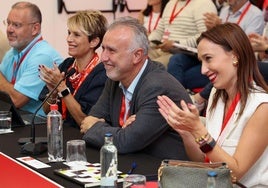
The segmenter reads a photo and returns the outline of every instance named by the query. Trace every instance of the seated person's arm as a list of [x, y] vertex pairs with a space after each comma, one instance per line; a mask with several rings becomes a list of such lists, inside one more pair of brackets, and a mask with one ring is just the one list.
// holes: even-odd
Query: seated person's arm
[[204, 16], [205, 26], [206, 24], [207, 29], [211, 29], [213, 27], [222, 23], [222, 21], [218, 16], [216, 13], [212, 13], [208, 12], [209, 13], [205, 13]]
[[[179, 133], [183, 140], [184, 145], [188, 156], [191, 160], [203, 162], [205, 157], [205, 155], [200, 151], [199, 146], [195, 141], [195, 139], [191, 133], [187, 131], [182, 129], [178, 126], [175, 124], [179, 123], [174, 121], [176, 120], [173, 120], [177, 117], [173, 117], [169, 114], [172, 112], [176, 116], [178, 112], [179, 107], [168, 97], [166, 96], [158, 96], [157, 104], [159, 105], [159, 110], [161, 114], [166, 120], [171, 127], [177, 132]], [[195, 125], [200, 124], [203, 126], [201, 121], [199, 117], [199, 113], [196, 108], [195, 112], [196, 114], [192, 118], [192, 120], [195, 120]]]
[[268, 38], [255, 33], [253, 33], [248, 35], [249, 38], [254, 51], [257, 52], [258, 52], [258, 59], [262, 61], [263, 59], [268, 58]]
[[88, 116], [81, 122], [80, 131], [82, 133], [86, 133], [88, 129], [90, 129], [95, 123], [100, 122], [104, 122], [106, 121], [102, 118], [98, 118], [93, 116]]
[[[65, 74], [63, 71], [62, 74], [55, 63], [52, 69], [45, 66], [41, 66], [40, 69], [40, 78], [45, 82], [48, 89], [50, 91], [55, 87], [64, 76]], [[82, 112], [81, 106], [75, 99], [72, 94], [68, 94], [68, 95], [62, 98], [69, 112], [75, 120], [78, 125], [80, 125], [82, 120], [86, 117], [86, 114]], [[49, 111], [49, 107], [48, 103], [54, 103], [56, 103], [57, 97], [57, 93], [62, 91], [66, 89], [67, 87], [65, 81], [62, 81], [60, 85], [58, 86], [56, 90], [51, 96], [52, 97], [48, 99], [48, 101], [47, 105], [46, 103], [43, 107], [43, 111], [47, 112]]]
[[[267, 136], [268, 138], [268, 133], [267, 129], [268, 119], [264, 118], [268, 112], [268, 104], [263, 102], [257, 109], [249, 119], [246, 123], [244, 129], [240, 138], [237, 139], [238, 143], [236, 147], [231, 145], [234, 143], [230, 143], [230, 148], [235, 150], [233, 155], [228, 154], [220, 145], [216, 144], [214, 148], [206, 154], [211, 162], [218, 162], [222, 161], [226, 162], [228, 166], [232, 171], [234, 176], [239, 180], [243, 177], [256, 162], [265, 151], [267, 147], [268, 143]], [[199, 118], [198, 111], [194, 105], [189, 105], [182, 101], [181, 106], [183, 108], [179, 108], [170, 100], [163, 96], [159, 98], [158, 103], [160, 107], [160, 112], [165, 118], [168, 122], [171, 127], [179, 133], [182, 131], [188, 131], [192, 134], [193, 138], [199, 138], [204, 135], [207, 135], [208, 132], [204, 125], [201, 122]], [[185, 137], [181, 136], [184, 138], [185, 146], [189, 146], [194, 147], [195, 140], [190, 138]], [[202, 159], [202, 153], [198, 152], [186, 152], [189, 154], [194, 154], [194, 156], [189, 156], [190, 158], [195, 159]], [[185, 148], [189, 151], [194, 151], [194, 148]], [[249, 151], [250, 147], [250, 155], [248, 155]], [[234, 139], [233, 142], [237, 142]], [[199, 147], [198, 145], [195, 146]]]
[[173, 47], [174, 49], [173, 43], [174, 45], [174, 41], [172, 40], [164, 40], [163, 39], [162, 44], [157, 45], [157, 48], [159, 48], [163, 51], [165, 52], [169, 52]]
[[[72, 94], [68, 94], [68, 95], [62, 98], [62, 102], [63, 100], [66, 106], [66, 107], [71, 115], [74, 119], [76, 121], [77, 125], [80, 125], [83, 120], [87, 115], [83, 112], [81, 106], [77, 101]], [[59, 92], [65, 90], [67, 87], [65, 83], [64, 82], [60, 85], [63, 85], [58, 88], [58, 90]]]
[[[241, 136], [238, 141], [238, 144], [233, 155], [230, 155], [227, 153], [218, 145], [207, 155], [211, 161], [225, 161], [229, 167], [233, 172], [234, 176], [239, 180], [243, 177], [246, 172], [251, 168], [265, 151], [267, 147], [268, 143], [268, 128], [267, 130], [268, 119], [266, 118], [268, 111], [268, 104], [261, 104], [256, 110], [250, 118], [246, 124]], [[250, 150], [250, 156], [249, 153], [249, 148]]]
[[26, 104], [29, 100], [29, 98], [23, 94], [14, 89], [14, 85], [7, 81], [6, 79], [0, 71], [0, 86], [1, 84], [0, 90], [8, 93], [10, 96], [13, 102], [16, 107], [16, 108], [20, 108]]
[[[162, 136], [165, 137], [164, 133], [168, 130], [168, 126], [164, 118], [160, 114], [156, 102], [156, 96], [166, 92], [166, 88], [163, 88], [163, 84], [158, 82], [148, 82], [146, 86], [140, 87], [139, 92], [142, 93], [135, 99], [135, 114], [131, 114], [133, 119], [129, 119], [130, 122], [124, 127], [119, 126], [119, 117], [117, 113], [118, 109], [115, 107], [116, 103], [112, 107], [110, 101], [114, 101], [114, 99], [110, 99], [112, 90], [110, 90], [111, 86], [108, 84], [114, 84], [108, 81], [103, 93], [96, 104], [91, 110], [90, 115], [95, 117], [88, 117], [81, 123], [81, 131], [86, 134], [83, 137], [88, 143], [96, 147], [102, 147], [105, 133], [109, 132], [113, 134], [114, 141], [119, 153], [124, 153], [135, 152], [143, 149]], [[178, 95], [180, 89], [173, 89], [171, 94], [173, 98], [176, 94], [176, 102], [184, 97], [189, 102], [191, 101], [188, 94], [181, 91], [181, 95]], [[99, 121], [103, 118], [105, 122]]]

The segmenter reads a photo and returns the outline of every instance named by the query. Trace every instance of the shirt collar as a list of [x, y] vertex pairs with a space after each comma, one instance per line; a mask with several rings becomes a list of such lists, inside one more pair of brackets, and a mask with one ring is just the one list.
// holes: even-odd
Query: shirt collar
[[147, 58], [144, 64], [141, 69], [137, 75], [131, 83], [129, 87], [127, 89], [125, 88], [124, 87], [120, 81], [119, 86], [122, 90], [124, 94], [126, 99], [129, 101], [131, 101], [132, 97], [133, 94], [136, 86], [140, 78], [146, 67], [148, 63], [148, 59]]
[[28, 52], [28, 50], [32, 45], [34, 43], [38, 40], [39, 40], [39, 39], [41, 36], [41, 34], [37, 35], [24, 49], [20, 52], [18, 52], [14, 47], [13, 50], [14, 54], [18, 54], [19, 57], [23, 56], [23, 55], [27, 50]]
[[231, 15], [235, 14], [239, 15], [243, 12], [246, 7], [250, 2], [248, 1], [236, 12], [234, 14], [229, 6], [229, 12]]

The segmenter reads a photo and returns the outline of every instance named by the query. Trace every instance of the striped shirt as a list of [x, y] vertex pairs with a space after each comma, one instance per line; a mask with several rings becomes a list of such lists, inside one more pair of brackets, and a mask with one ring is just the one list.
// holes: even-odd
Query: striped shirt
[[[166, 6], [163, 13], [162, 17], [156, 29], [149, 36], [149, 40], [162, 40], [162, 38], [166, 29], [170, 32], [168, 40], [178, 41], [182, 44], [192, 47], [196, 47], [196, 40], [200, 35], [206, 28], [203, 14], [207, 12], [213, 12], [217, 14], [217, 11], [215, 6], [211, 0], [191, 0], [188, 5], [184, 8], [187, 1], [178, 0], [170, 0]], [[177, 1], [178, 3], [176, 8], [175, 13], [179, 11], [183, 7], [183, 9], [174, 19], [170, 25], [170, 18], [172, 14], [173, 9]]]

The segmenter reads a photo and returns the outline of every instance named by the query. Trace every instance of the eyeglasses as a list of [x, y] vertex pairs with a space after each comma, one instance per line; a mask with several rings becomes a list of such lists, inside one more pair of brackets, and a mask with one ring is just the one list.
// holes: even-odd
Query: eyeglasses
[[10, 26], [14, 29], [18, 29], [24, 26], [25, 25], [29, 25], [37, 23], [38, 22], [27, 23], [23, 23], [13, 22], [8, 20], [4, 20], [3, 23], [6, 27], [9, 27]]

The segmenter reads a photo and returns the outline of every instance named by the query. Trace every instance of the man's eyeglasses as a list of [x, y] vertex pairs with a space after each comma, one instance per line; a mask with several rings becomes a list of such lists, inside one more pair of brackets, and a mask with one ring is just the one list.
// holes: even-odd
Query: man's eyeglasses
[[4, 20], [3, 23], [6, 27], [9, 27], [10, 26], [14, 29], [18, 29], [24, 26], [25, 25], [29, 25], [37, 23], [38, 22], [27, 23], [23, 23], [13, 22], [8, 20]]

